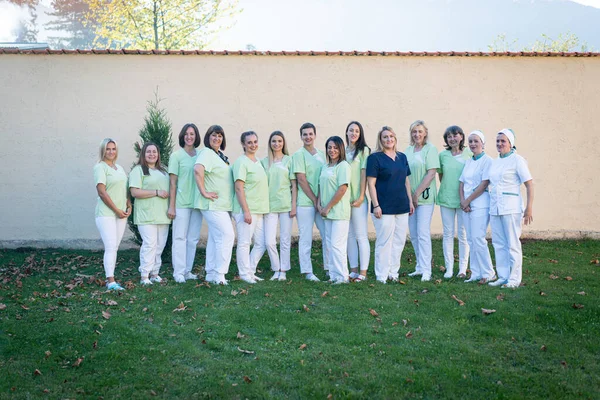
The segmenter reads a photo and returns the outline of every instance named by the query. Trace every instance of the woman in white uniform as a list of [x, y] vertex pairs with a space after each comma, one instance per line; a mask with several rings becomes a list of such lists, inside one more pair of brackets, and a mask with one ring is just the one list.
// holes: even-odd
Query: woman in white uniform
[[470, 263], [471, 277], [464, 282], [475, 282], [488, 283], [496, 280], [486, 236], [486, 232], [489, 224], [489, 206], [490, 200], [488, 191], [489, 177], [489, 169], [493, 160], [484, 152], [485, 138], [482, 132], [477, 130], [470, 133], [468, 137], [468, 144], [473, 156], [467, 161], [460, 177], [459, 191], [462, 219], [466, 230], [466, 234], [470, 252]]
[[[290, 270], [291, 231], [293, 219], [296, 215], [297, 188], [295, 175], [292, 171], [292, 159], [289, 155], [284, 135], [281, 131], [275, 131], [270, 135], [268, 157], [260, 160], [267, 174], [269, 186], [269, 213], [264, 216], [264, 238], [261, 242], [259, 237], [255, 242], [255, 246], [253, 250], [257, 250], [257, 256], [261, 258], [266, 248], [268, 252], [273, 273], [271, 280], [286, 281], [286, 272]], [[277, 229], [278, 221], [280, 228], [280, 255], [277, 251]]]
[[169, 179], [167, 171], [161, 164], [160, 155], [160, 150], [157, 145], [151, 142], [146, 142], [141, 149], [137, 166], [129, 174], [129, 186], [132, 196], [136, 199], [134, 205], [134, 222], [137, 226], [143, 241], [140, 250], [140, 263], [141, 285], [147, 285], [163, 282], [159, 274], [162, 263], [161, 256], [167, 241], [171, 219], [167, 216], [169, 189]]
[[194, 280], [198, 279], [197, 275], [192, 273], [202, 222], [202, 215], [200, 210], [194, 208], [194, 196], [196, 188], [194, 177], [194, 168], [198, 153], [197, 148], [201, 142], [199, 131], [195, 124], [189, 123], [183, 126], [179, 135], [179, 144], [181, 148], [170, 156], [168, 169], [170, 180], [170, 190], [168, 216], [173, 219], [172, 240], [172, 252], [173, 276], [175, 282], [183, 283], [187, 280]]
[[367, 272], [370, 260], [370, 245], [368, 237], [368, 202], [366, 196], [366, 169], [367, 159], [370, 153], [370, 149], [366, 144], [363, 127], [358, 121], [351, 121], [346, 128], [346, 159], [351, 167], [351, 177], [349, 190], [350, 194], [351, 210], [350, 229], [349, 229], [347, 249], [350, 266], [350, 279], [354, 279], [357, 283], [367, 278]]
[[338, 136], [332, 136], [326, 142], [327, 164], [322, 167], [319, 179], [318, 206], [319, 213], [323, 217], [325, 225], [325, 237], [326, 251], [324, 255], [324, 263], [330, 275], [330, 282], [335, 284], [348, 283], [349, 279], [347, 252], [348, 235], [351, 215], [350, 196], [348, 189], [351, 176], [351, 167], [345, 159], [346, 155], [343, 140]]
[[[522, 224], [529, 225], [533, 220], [533, 199], [534, 195], [533, 180], [525, 159], [516, 153], [514, 132], [509, 129], [503, 129], [496, 136], [496, 146], [500, 156], [493, 160], [489, 171], [490, 189], [490, 207], [492, 242], [495, 252], [498, 279], [488, 285], [515, 288], [520, 287], [522, 276], [522, 251], [520, 239]], [[526, 206], [524, 206], [520, 190], [521, 183], [525, 185], [527, 196]]]
[[410, 145], [405, 152], [409, 165], [411, 173], [409, 177], [412, 194], [412, 201], [415, 211], [409, 218], [410, 237], [416, 256], [416, 269], [408, 276], [422, 276], [422, 281], [430, 281], [432, 273], [431, 265], [432, 259], [432, 253], [430, 227], [437, 193], [435, 177], [436, 171], [440, 167], [437, 148], [428, 143], [428, 130], [423, 120], [418, 120], [410, 125]]
[[223, 128], [217, 124], [209, 127], [204, 137], [204, 143], [205, 149], [198, 155], [194, 169], [196, 183], [198, 190], [195, 197], [195, 208], [202, 211], [203, 218], [208, 224], [208, 237], [206, 251], [206, 281], [217, 284], [225, 285], [229, 284], [225, 277], [229, 270], [234, 240], [234, 232], [230, 214], [233, 207], [233, 201], [234, 189], [232, 173], [228, 158], [223, 153], [226, 147], [226, 140]]
[[458, 126], [450, 126], [445, 131], [443, 136], [446, 149], [439, 153], [439, 159], [440, 167], [438, 171], [440, 183], [440, 188], [435, 203], [439, 205], [443, 226], [443, 249], [446, 271], [443, 278], [451, 278], [454, 273], [454, 233], [458, 231], [459, 253], [459, 270], [456, 278], [466, 278], [469, 250], [464, 223], [460, 209], [459, 178], [463, 170], [465, 163], [472, 155], [469, 149], [464, 146], [465, 138], [463, 130]]
[[114, 278], [114, 274], [116, 266], [117, 252], [124, 233], [128, 218], [131, 212], [131, 203], [127, 191], [127, 175], [122, 167], [116, 163], [118, 156], [118, 145], [112, 138], [105, 138], [100, 145], [100, 160], [94, 167], [94, 176], [98, 197], [95, 212], [95, 221], [104, 245], [104, 253], [103, 262], [106, 278], [106, 286], [108, 290], [125, 290]]
[[311, 257], [313, 234], [313, 226], [316, 224], [322, 239], [323, 256], [327, 257], [324, 240], [325, 234], [323, 218], [317, 210], [318, 204], [317, 194], [321, 167], [326, 163], [325, 154], [315, 148], [316, 128], [312, 123], [305, 123], [300, 128], [300, 135], [304, 146], [293, 154], [292, 160], [293, 170], [299, 187], [297, 203], [297, 219], [299, 234], [299, 241], [298, 246], [300, 270], [307, 280], [314, 281], [321, 280], [314, 274]]
[[269, 192], [267, 175], [260, 161], [256, 156], [258, 148], [258, 135], [253, 131], [248, 131], [241, 134], [240, 140], [245, 153], [235, 161], [232, 167], [235, 191], [235, 195], [233, 207], [233, 216], [236, 223], [237, 239], [236, 257], [240, 279], [245, 282], [252, 284], [264, 280], [256, 275], [256, 267], [264, 251], [264, 246], [255, 246], [250, 254], [250, 245], [254, 236], [255, 241], [264, 241], [264, 231], [263, 216], [269, 212]]
[[397, 142], [396, 134], [391, 127], [385, 126], [378, 132], [378, 137], [376, 151], [368, 157], [366, 175], [372, 204], [371, 209], [374, 227], [376, 231], [375, 254], [375, 272], [377, 281], [384, 284], [390, 279], [393, 283], [398, 281], [402, 253], [404, 248], [408, 229], [409, 215], [413, 215], [414, 209], [411, 197], [411, 190], [409, 177], [411, 173], [406, 156], [396, 150]]

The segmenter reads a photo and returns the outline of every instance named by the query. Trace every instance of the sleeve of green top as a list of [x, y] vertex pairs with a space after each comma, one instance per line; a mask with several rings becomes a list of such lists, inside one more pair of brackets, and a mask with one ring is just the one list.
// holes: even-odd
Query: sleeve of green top
[[235, 162], [232, 169], [233, 169], [233, 178], [234, 182], [239, 180], [245, 182], [247, 177], [247, 168], [245, 163], [240, 160]]
[[440, 152], [438, 156], [439, 160], [439, 167], [437, 169], [437, 173], [443, 173], [443, 162], [444, 164], [443, 157], [443, 151], [441, 154]]
[[337, 181], [338, 187], [344, 185], [349, 185], [350, 181], [351, 171], [351, 169], [350, 165], [346, 162], [341, 162], [337, 167]]
[[292, 165], [292, 170], [294, 174], [297, 173], [306, 173], [306, 168], [303, 155], [301, 152], [296, 152], [293, 156], [292, 161], [293, 167]]
[[179, 175], [179, 157], [178, 157], [176, 152], [171, 155], [171, 156], [169, 160], [168, 171], [169, 174]]
[[426, 168], [427, 170], [440, 168], [440, 163], [439, 156], [437, 150], [434, 146], [431, 146], [427, 154], [425, 162]]
[[107, 185], [106, 184], [106, 174], [105, 170], [101, 164], [99, 162], [94, 168], [94, 177], [95, 183], [96, 185], [101, 184]]
[[360, 164], [360, 169], [366, 169], [367, 161], [368, 157], [370, 154], [370, 149], [366, 147], [365, 147], [361, 155]]
[[143, 172], [141, 168], [142, 167], [137, 166], [130, 172], [129, 179], [129, 187], [131, 188], [135, 188], [142, 189]]

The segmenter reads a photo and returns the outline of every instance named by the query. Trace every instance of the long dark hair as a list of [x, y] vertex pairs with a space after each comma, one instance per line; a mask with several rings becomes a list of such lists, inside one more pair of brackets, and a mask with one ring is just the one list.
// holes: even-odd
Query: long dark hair
[[164, 174], [166, 174], [166, 170], [161, 163], [160, 153], [160, 149], [156, 143], [152, 142], [146, 142], [141, 149], [139, 156], [138, 163], [141, 167], [144, 175], [150, 175], [149, 168], [146, 160], [145, 155], [147, 148], [151, 146], [155, 146], [157, 150], [158, 155], [156, 163], [155, 168]]
[[186, 123], [181, 130], [178, 138], [180, 147], [185, 147], [185, 136], [187, 131], [190, 127], [194, 130], [195, 136], [194, 143], [194, 147], [196, 148], [200, 145], [201, 141], [199, 131], [196, 125], [192, 123]]
[[331, 141], [332, 142], [338, 147], [340, 154], [340, 155], [336, 164], [336, 165], [340, 163], [341, 162], [346, 160], [345, 148], [344, 143], [341, 137], [337, 136], [333, 136], [328, 138], [325, 144], [326, 155], [328, 164], [332, 162], [327, 151], [328, 145]]
[[348, 138], [347, 132], [351, 125], [357, 125], [359, 129], [360, 134], [358, 139], [354, 147], [354, 153], [351, 161], [360, 153], [364, 151], [365, 147], [370, 149], [366, 143], [363, 126], [357, 121], [351, 121], [347, 126], [345, 131], [346, 143], [349, 147], [351, 144]]

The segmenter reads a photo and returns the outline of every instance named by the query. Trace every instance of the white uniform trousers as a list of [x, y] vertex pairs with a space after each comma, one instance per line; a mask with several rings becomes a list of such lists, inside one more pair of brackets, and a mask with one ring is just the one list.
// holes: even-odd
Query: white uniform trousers
[[376, 280], [385, 281], [389, 278], [398, 279], [401, 263], [401, 258], [405, 243], [408, 229], [409, 213], [404, 214], [388, 215], [383, 215], [378, 219], [372, 214], [373, 223], [376, 231], [375, 254], [375, 268]]
[[495, 274], [486, 237], [486, 233], [490, 217], [488, 208], [476, 209], [466, 213], [461, 210], [463, 220], [466, 232], [470, 253], [470, 260], [471, 278], [480, 279], [484, 278], [488, 280], [493, 278]]
[[348, 235], [350, 220], [336, 220], [324, 219], [326, 252], [323, 254], [330, 254], [326, 259], [324, 255], [324, 265], [326, 265], [330, 275], [331, 282], [349, 282], [349, 274], [347, 256], [347, 251]]
[[206, 264], [205, 268], [207, 281], [225, 281], [225, 275], [229, 270], [235, 236], [231, 220], [230, 213], [226, 211], [214, 211], [202, 210], [204, 220], [206, 220], [208, 227], [208, 238], [206, 250]]
[[413, 215], [409, 216], [409, 223], [410, 237], [416, 256], [416, 271], [422, 274], [424, 278], [431, 278], [432, 271], [431, 273], [432, 252], [430, 228], [434, 207], [433, 203], [426, 205], [420, 205], [416, 207]]
[[359, 207], [351, 207], [351, 215], [347, 247], [348, 257], [351, 269], [358, 268], [360, 267], [360, 271], [364, 271], [368, 270], [370, 259], [370, 245], [368, 237], [368, 228], [367, 224], [368, 220], [368, 205], [366, 201]]
[[440, 210], [443, 224], [443, 249], [446, 271], [454, 271], [454, 245], [455, 223], [456, 222], [459, 247], [459, 270], [458, 274], [466, 274], [469, 257], [469, 246], [467, 239], [462, 210], [440, 206]]
[[320, 214], [316, 211], [314, 207], [297, 207], [297, 221], [299, 233], [299, 241], [298, 245], [300, 269], [302, 274], [313, 273], [311, 255], [313, 236], [313, 225], [316, 224], [320, 234], [322, 242], [322, 249], [325, 260], [327, 256], [327, 253], [325, 247], [325, 236], [324, 221]]
[[168, 238], [169, 228], [169, 224], [146, 224], [144, 225], [138, 225], [138, 229], [143, 241], [140, 250], [140, 265], [139, 269], [142, 279], [144, 279], [150, 276], [158, 276], [162, 263], [161, 256]]
[[173, 275], [183, 277], [192, 271], [196, 253], [197, 245], [200, 238], [200, 234], [202, 223], [202, 214], [200, 210], [191, 208], [176, 208], [176, 217], [173, 221], [173, 225], [172, 234], [173, 238], [172, 243], [172, 253]]
[[505, 215], [495, 216], [491, 215], [492, 242], [495, 252], [497, 273], [499, 279], [518, 286], [521, 282], [522, 276], [522, 249], [520, 240], [522, 225], [522, 213], [514, 213]]
[[105, 271], [106, 278], [114, 277], [114, 273], [116, 265], [117, 252], [122, 239], [127, 222], [127, 218], [122, 218], [112, 217], [96, 217], [95, 221], [103, 242], [104, 248], [104, 252], [103, 263]]
[[[258, 263], [264, 252], [264, 245], [262, 250], [255, 245], [251, 254], [250, 247], [253, 237], [256, 244], [258, 237], [264, 238], [264, 233], [263, 214], [251, 214], [252, 222], [249, 224], [244, 221], [244, 213], [235, 213], [234, 218], [236, 223], [237, 239], [236, 256], [238, 269], [240, 278], [245, 279], [252, 279], [256, 273], [256, 268]], [[257, 253], [261, 253], [259, 258]]]
[[[289, 212], [283, 212], [279, 213], [273, 213], [265, 214], [263, 218], [264, 230], [264, 234], [262, 237], [255, 234], [255, 239], [253, 253], [257, 258], [256, 262], [258, 263], [266, 250], [269, 256], [272, 271], [286, 271], [290, 270], [291, 231], [293, 219], [289, 217]], [[278, 220], [280, 227], [280, 254], [278, 254], [277, 247], [277, 226]]]

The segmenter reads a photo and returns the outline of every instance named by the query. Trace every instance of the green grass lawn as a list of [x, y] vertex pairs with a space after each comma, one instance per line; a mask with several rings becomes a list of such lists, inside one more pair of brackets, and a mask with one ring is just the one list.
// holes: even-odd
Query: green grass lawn
[[[50, 250], [0, 250], [0, 398], [427, 398], [487, 399], [492, 398], [600, 398], [600, 263], [600, 241], [531, 241], [524, 243], [524, 286], [516, 290], [468, 284], [459, 279], [445, 280], [436, 266], [433, 281], [426, 283], [404, 276], [414, 269], [414, 254], [409, 244], [404, 251], [401, 284], [376, 284], [372, 271], [366, 282], [344, 285], [307, 282], [299, 274], [296, 260], [286, 282], [261, 282], [253, 286], [234, 280], [228, 287], [193, 283], [177, 284], [171, 279], [171, 265], [163, 265], [162, 274], [168, 282], [148, 288], [138, 286], [137, 251], [120, 251], [116, 278], [134, 284], [123, 293], [107, 293], [102, 286], [101, 252]], [[441, 241], [433, 241], [435, 264], [442, 265]], [[313, 254], [319, 277], [323, 278], [320, 251]], [[269, 277], [267, 256], [262, 260], [263, 277]], [[497, 310], [485, 316], [481, 308]], [[204, 263], [203, 250], [196, 260]], [[466, 303], [461, 306], [452, 295]]]

